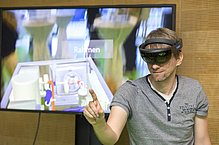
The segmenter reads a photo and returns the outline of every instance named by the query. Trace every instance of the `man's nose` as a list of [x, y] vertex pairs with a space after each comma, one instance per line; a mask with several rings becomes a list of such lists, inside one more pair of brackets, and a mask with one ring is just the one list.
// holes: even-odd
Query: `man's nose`
[[155, 70], [160, 68], [160, 65], [155, 63], [154, 64], [153, 63], [151, 67]]

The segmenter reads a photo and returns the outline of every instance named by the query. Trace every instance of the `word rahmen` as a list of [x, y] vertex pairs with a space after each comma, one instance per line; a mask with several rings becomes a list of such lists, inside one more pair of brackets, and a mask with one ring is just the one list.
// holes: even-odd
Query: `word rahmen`
[[83, 48], [75, 47], [74, 48], [74, 53], [85, 53], [83, 52], [90, 53], [100, 53], [100, 48], [87, 48], [81, 47]]

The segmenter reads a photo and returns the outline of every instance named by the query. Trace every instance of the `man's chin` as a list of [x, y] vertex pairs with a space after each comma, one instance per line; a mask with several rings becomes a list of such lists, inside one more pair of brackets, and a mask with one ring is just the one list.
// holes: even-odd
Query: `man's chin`
[[164, 76], [156, 75], [152, 75], [152, 79], [153, 77], [154, 81], [159, 82], [161, 82], [165, 80], [165, 77]]

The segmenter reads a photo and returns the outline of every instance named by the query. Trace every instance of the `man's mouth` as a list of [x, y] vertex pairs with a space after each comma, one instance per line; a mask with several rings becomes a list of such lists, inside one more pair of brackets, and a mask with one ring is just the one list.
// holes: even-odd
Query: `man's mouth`
[[153, 74], [161, 74], [163, 72], [153, 72]]

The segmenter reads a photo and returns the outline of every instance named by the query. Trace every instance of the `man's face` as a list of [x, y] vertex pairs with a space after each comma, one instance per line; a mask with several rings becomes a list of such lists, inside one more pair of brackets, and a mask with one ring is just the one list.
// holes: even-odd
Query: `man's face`
[[[173, 53], [171, 53], [171, 56], [170, 60], [164, 63], [158, 64], [160, 63], [149, 64], [151, 63], [146, 64], [148, 65], [148, 68], [151, 74], [152, 81], [160, 82], [164, 81], [170, 77], [173, 76], [175, 77], [177, 65], [178, 67], [181, 64], [183, 57], [182, 53], [178, 59], [175, 58]], [[150, 45], [146, 46], [146, 49], [148, 49], [161, 48], [159, 49], [166, 48], [169, 46], [167, 45], [163, 44], [162, 43], [162, 48], [161, 47], [161, 46], [156, 45], [154, 46], [152, 45], [151, 47]]]
[[157, 82], [159, 82], [163, 81], [167, 79], [171, 76], [175, 76], [176, 70], [176, 66], [177, 68], [178, 63], [175, 57], [174, 56], [173, 52], [172, 55], [171, 59], [167, 62], [160, 64], [148, 64], [148, 68], [151, 74], [152, 79]]

